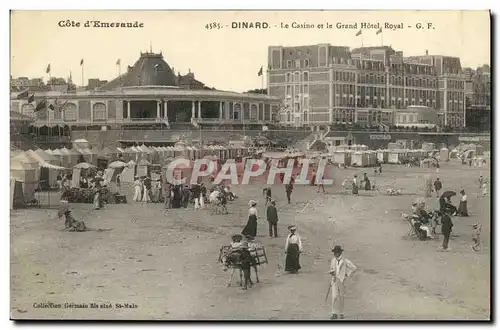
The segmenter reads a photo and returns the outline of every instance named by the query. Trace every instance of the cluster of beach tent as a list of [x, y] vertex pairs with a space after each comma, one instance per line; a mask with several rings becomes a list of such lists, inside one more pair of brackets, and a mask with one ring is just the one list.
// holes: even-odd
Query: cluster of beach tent
[[53, 185], [56, 181], [58, 172], [66, 168], [62, 166], [59, 158], [48, 153], [43, 150], [39, 149], [34, 151], [30, 150], [26, 151], [16, 150], [11, 151], [10, 168], [11, 192], [11, 202], [15, 195], [21, 194], [24, 201], [29, 201], [34, 199], [36, 189], [43, 183], [49, 186]]

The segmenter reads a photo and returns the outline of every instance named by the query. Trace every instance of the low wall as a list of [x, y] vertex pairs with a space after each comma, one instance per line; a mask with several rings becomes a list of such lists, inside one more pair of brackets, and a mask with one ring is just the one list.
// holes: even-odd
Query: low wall
[[[486, 150], [490, 149], [491, 141], [491, 134], [457, 133], [431, 134], [412, 132], [391, 132], [385, 133], [381, 132], [331, 131], [327, 137], [345, 137], [350, 133], [354, 138], [356, 144], [363, 144], [372, 149], [382, 148], [386, 148], [389, 142], [394, 142], [401, 140], [423, 142], [434, 142], [438, 148], [442, 144], [455, 146], [461, 143], [473, 143], [483, 145]], [[73, 141], [77, 139], [86, 139], [93, 146], [98, 147], [102, 145], [107, 146], [119, 146], [119, 141], [130, 141], [140, 143], [144, 142], [148, 143], [161, 142], [176, 142], [181, 136], [198, 140], [200, 137], [200, 130], [183, 131], [173, 130], [140, 130], [136, 131], [110, 130], [106, 131], [71, 131], [71, 138]], [[203, 140], [233, 140], [244, 135], [251, 136], [256, 136], [263, 131], [259, 130], [233, 131], [221, 130], [201, 130], [201, 136]], [[277, 130], [272, 131], [284, 136], [288, 136], [300, 140], [305, 138], [310, 135], [310, 131], [284, 131]]]

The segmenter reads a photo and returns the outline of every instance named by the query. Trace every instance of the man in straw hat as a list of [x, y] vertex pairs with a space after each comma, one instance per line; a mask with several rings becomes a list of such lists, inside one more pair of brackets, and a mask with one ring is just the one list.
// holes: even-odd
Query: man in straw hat
[[345, 280], [352, 275], [352, 273], [356, 270], [356, 266], [342, 255], [343, 249], [338, 244], [331, 250], [334, 254], [334, 258], [332, 259], [329, 271], [331, 278], [329, 290], [332, 294], [332, 314], [331, 319], [344, 318], [344, 312]]
[[296, 232], [297, 228], [294, 224], [287, 227], [291, 231], [287, 238], [285, 244], [285, 251], [286, 255], [285, 264], [285, 271], [295, 274], [301, 269], [300, 262], [300, 254], [302, 251], [302, 244], [300, 236]]

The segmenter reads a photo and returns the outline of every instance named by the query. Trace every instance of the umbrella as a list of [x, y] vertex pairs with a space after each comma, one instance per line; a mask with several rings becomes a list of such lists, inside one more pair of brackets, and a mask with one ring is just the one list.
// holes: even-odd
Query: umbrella
[[452, 197], [456, 195], [456, 192], [454, 191], [448, 191], [444, 192], [441, 196], [443, 198], [447, 198]]
[[93, 165], [85, 162], [81, 162], [83, 163], [80, 163], [76, 165], [75, 164], [75, 168], [86, 169], [93, 168], [97, 167]]
[[128, 164], [122, 161], [120, 161], [118, 160], [113, 162], [108, 165], [109, 168], [120, 168], [128, 166], [126, 165]]

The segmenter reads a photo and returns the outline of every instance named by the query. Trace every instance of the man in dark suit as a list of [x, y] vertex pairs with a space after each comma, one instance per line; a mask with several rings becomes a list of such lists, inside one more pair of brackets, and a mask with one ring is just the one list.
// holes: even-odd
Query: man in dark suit
[[278, 219], [278, 215], [277, 210], [275, 206], [275, 201], [273, 200], [267, 208], [267, 219], [269, 226], [269, 236], [272, 237], [278, 237], [277, 227]]
[[436, 197], [439, 197], [440, 190], [442, 189], [442, 183], [439, 178], [437, 178], [434, 183], [433, 186], [434, 184], [434, 189], [436, 192]]
[[449, 211], [444, 211], [442, 217], [442, 224], [441, 231], [443, 235], [443, 239], [442, 248], [438, 250], [443, 251], [451, 251], [448, 246], [449, 242], [449, 240], [452, 230], [453, 224], [450, 216], [449, 215]]

